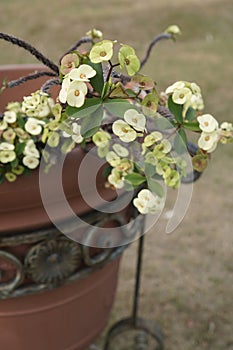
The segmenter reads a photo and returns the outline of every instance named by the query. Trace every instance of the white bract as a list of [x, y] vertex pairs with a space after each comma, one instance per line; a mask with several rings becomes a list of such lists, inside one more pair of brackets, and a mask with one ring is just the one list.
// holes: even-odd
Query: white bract
[[35, 142], [34, 144], [33, 140], [29, 140], [26, 145], [24, 149], [24, 155], [29, 156], [35, 157], [38, 158], [40, 157], [40, 154], [37, 148], [36, 147]]
[[186, 87], [185, 87], [181, 89], [176, 89], [173, 94], [172, 96], [172, 100], [177, 104], [184, 104], [190, 100], [192, 96], [192, 93], [190, 89]]
[[8, 123], [11, 124], [11, 123], [15, 123], [17, 119], [17, 115], [15, 111], [7, 111], [4, 113], [4, 117], [3, 120]]
[[181, 81], [177, 81], [179, 82], [176, 82], [170, 86], [165, 90], [165, 93], [168, 94], [173, 93], [175, 90], [184, 88], [185, 86], [185, 82]]
[[214, 151], [216, 149], [219, 138], [219, 132], [217, 131], [215, 131], [211, 133], [202, 132], [201, 136], [198, 141], [198, 145], [200, 148], [208, 153], [210, 153]]
[[124, 120], [137, 131], [141, 131], [141, 132], [145, 131], [146, 119], [144, 115], [139, 113], [134, 109], [130, 109], [126, 111], [124, 115]]
[[120, 164], [121, 160], [120, 158], [115, 152], [111, 151], [109, 152], [108, 152], [106, 156], [106, 160], [110, 165], [114, 167]]
[[28, 155], [24, 157], [22, 161], [23, 161], [23, 163], [27, 168], [32, 169], [36, 169], [34, 168], [38, 167], [39, 163], [39, 159], [35, 157]]
[[113, 149], [117, 154], [118, 155], [121, 157], [126, 157], [130, 154], [129, 153], [128, 149], [119, 144], [114, 144], [112, 147]]
[[114, 122], [112, 128], [114, 134], [120, 138], [120, 140], [121, 140], [127, 143], [135, 140], [137, 136], [137, 134], [135, 130], [129, 126], [129, 124], [124, 121], [120, 120], [118, 120]]
[[95, 76], [96, 75], [96, 71], [90, 66], [86, 64], [84, 64], [76, 68], [72, 69], [68, 75], [70, 79], [77, 81], [89, 82], [89, 79]]
[[83, 140], [83, 136], [81, 134], [81, 126], [76, 123], [73, 123], [72, 126], [72, 138], [75, 143], [81, 143]]
[[34, 135], [39, 135], [41, 133], [42, 129], [42, 125], [43, 125], [46, 123], [44, 122], [32, 117], [30, 118], [29, 118], [25, 124], [25, 129], [29, 134]]
[[15, 146], [14, 145], [7, 142], [1, 142], [0, 145], [0, 150], [6, 150], [4, 151], [10, 150], [11, 150], [11, 151], [15, 149]]
[[108, 177], [108, 182], [115, 187], [115, 188], [120, 189], [124, 187], [124, 181], [122, 177], [120, 171], [119, 173], [116, 169], [112, 169], [111, 173]]
[[13, 161], [16, 157], [16, 153], [12, 150], [2, 150], [4, 151], [0, 151], [0, 162], [4, 163], [8, 163]]
[[162, 209], [164, 200], [158, 197], [158, 196], [153, 194], [149, 189], [142, 189], [138, 194], [138, 195], [133, 201], [134, 206], [136, 207], [141, 214], [155, 213]]
[[199, 121], [199, 126], [202, 131], [206, 133], [211, 133], [217, 130], [219, 126], [218, 122], [217, 121], [212, 115], [208, 114], [204, 114], [204, 115], [197, 117], [198, 123]]
[[84, 82], [76, 81], [72, 81], [69, 86], [67, 91], [66, 100], [69, 105], [75, 107], [80, 107], [84, 104], [85, 100], [85, 96], [87, 93], [87, 87], [85, 83]]

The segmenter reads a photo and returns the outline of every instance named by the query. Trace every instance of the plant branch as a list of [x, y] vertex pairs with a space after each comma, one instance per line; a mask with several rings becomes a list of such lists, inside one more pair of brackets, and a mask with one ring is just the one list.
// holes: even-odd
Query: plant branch
[[59, 73], [59, 69], [57, 65], [47, 58], [40, 52], [38, 50], [28, 43], [20, 39], [8, 34], [0, 32], [0, 39], [2, 39], [20, 47], [21, 47], [32, 54], [35, 57], [46, 66], [48, 67], [58, 75]]
[[30, 80], [33, 80], [39, 78], [43, 76], [56, 76], [56, 73], [47, 71], [39, 71], [41, 72], [36, 72], [28, 75], [26, 76], [21, 77], [15, 80], [10, 81], [5, 83], [7, 89], [8, 88], [12, 88], [20, 85]]
[[51, 87], [57, 85], [58, 85], [60, 84], [60, 80], [56, 78], [57, 79], [52, 78], [54, 79], [50, 79], [45, 82], [41, 87], [40, 90], [41, 90], [46, 93], [48, 93]]
[[173, 114], [172, 114], [168, 108], [160, 105], [158, 105], [158, 107], [157, 112], [162, 116], [168, 119], [170, 119], [174, 120], [175, 118]]
[[88, 37], [82, 37], [81, 39], [74, 44], [61, 56], [59, 60], [59, 64], [60, 64], [63, 57], [71, 52], [75, 50], [80, 46], [85, 43], [88, 43], [93, 41], [92, 38]]
[[141, 64], [140, 69], [143, 67], [149, 58], [151, 51], [156, 44], [160, 41], [162, 40], [173, 39], [173, 38], [172, 34], [166, 33], [162, 33], [158, 35], [152, 40], [152, 41], [149, 45], [144, 58], [141, 60]]

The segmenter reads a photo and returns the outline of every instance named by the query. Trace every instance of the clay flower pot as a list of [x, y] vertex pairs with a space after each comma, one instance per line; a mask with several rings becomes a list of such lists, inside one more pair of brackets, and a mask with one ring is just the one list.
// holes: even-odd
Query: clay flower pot
[[[1, 300], [0, 315], [0, 348], [6, 350], [16, 349], [21, 350], [64, 350], [85, 349], [102, 330], [106, 323], [113, 303], [117, 282], [117, 277], [120, 258], [123, 248], [109, 249], [90, 249], [68, 239], [64, 236], [53, 226], [41, 200], [39, 185], [39, 171], [34, 169], [29, 176], [19, 176], [15, 183], [4, 182], [0, 187], [1, 204], [0, 209], [0, 296]], [[79, 148], [71, 152], [65, 161], [63, 175], [63, 186], [69, 204], [75, 213], [91, 218], [92, 210], [88, 204], [83, 200], [77, 182], [77, 174], [73, 173], [74, 168], [78, 170], [85, 153]], [[7, 90], [0, 95], [0, 108], [2, 113], [7, 102], [20, 100], [24, 96], [40, 87], [45, 79], [41, 78]], [[5, 66], [0, 69], [0, 81], [4, 78], [12, 80], [42, 68], [34, 65], [25, 66]], [[98, 193], [107, 200], [113, 199], [115, 195], [112, 190], [107, 190], [104, 186], [105, 181], [100, 172], [97, 177]], [[68, 220], [67, 214], [62, 209], [62, 203], [56, 202], [56, 188], [52, 188], [51, 195], [58, 217], [62, 220]], [[129, 207], [119, 215], [127, 221], [130, 215]], [[92, 186], [86, 177], [86, 189], [91, 193]], [[87, 173], [93, 171], [95, 166], [94, 158]], [[111, 227], [111, 221], [104, 224]]]

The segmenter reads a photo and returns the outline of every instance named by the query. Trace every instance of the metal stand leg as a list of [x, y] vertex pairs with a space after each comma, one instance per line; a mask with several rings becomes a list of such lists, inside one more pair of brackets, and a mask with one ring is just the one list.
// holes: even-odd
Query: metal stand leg
[[[147, 349], [147, 344], [149, 336], [153, 338], [156, 343], [154, 350], [164, 350], [163, 341], [163, 335], [162, 331], [158, 325], [153, 321], [144, 319], [138, 316], [139, 293], [140, 289], [141, 276], [142, 262], [144, 243], [144, 235], [142, 234], [139, 239], [137, 263], [136, 270], [135, 282], [133, 304], [132, 315], [128, 318], [123, 319], [114, 324], [110, 329], [106, 337], [105, 345], [103, 350], [110, 350], [110, 345], [114, 338], [120, 334], [124, 332], [136, 330], [139, 332], [135, 338], [136, 343], [135, 346], [135, 350], [142, 350]], [[143, 233], [144, 223], [144, 220], [140, 231]]]

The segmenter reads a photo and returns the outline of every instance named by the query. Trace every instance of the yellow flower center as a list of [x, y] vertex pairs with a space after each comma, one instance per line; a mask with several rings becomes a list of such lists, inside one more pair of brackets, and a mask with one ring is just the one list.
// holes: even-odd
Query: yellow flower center
[[209, 122], [207, 121], [205, 122], [204, 123], [205, 126], [209, 126]]
[[122, 132], [127, 133], [129, 131], [124, 127], [122, 127]]
[[137, 118], [136, 117], [132, 119], [133, 123], [135, 123], [136, 125], [137, 121]]
[[182, 92], [179, 96], [181, 99], [184, 98], [184, 94]]
[[81, 75], [80, 73], [80, 78], [82, 79], [86, 78], [86, 75], [82, 73]]
[[75, 90], [74, 95], [78, 97], [80, 95], [80, 91], [79, 90]]
[[209, 141], [210, 140], [210, 136], [206, 136], [205, 139], [205, 141]]
[[104, 51], [103, 51], [99, 53], [101, 54], [99, 55], [102, 57], [104, 57], [108, 54]]
[[125, 64], [128, 65], [130, 64], [130, 60], [126, 58], [125, 60]]

